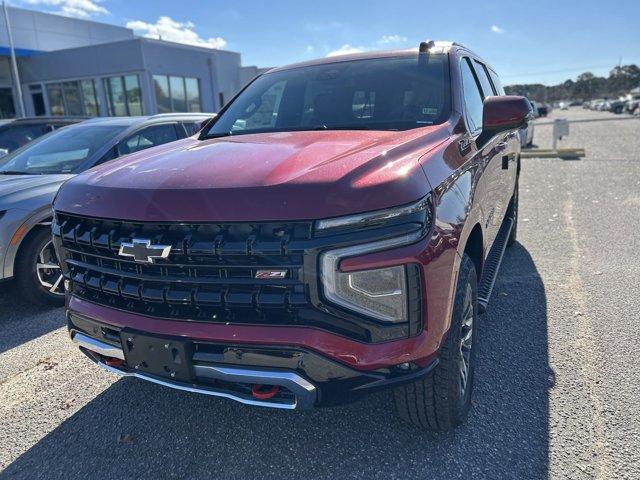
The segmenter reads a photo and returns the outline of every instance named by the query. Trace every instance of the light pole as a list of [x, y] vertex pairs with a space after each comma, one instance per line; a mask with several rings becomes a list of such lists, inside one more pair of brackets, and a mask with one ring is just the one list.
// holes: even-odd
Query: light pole
[[2, 4], [4, 13], [5, 23], [7, 28], [10, 50], [12, 68], [13, 78], [18, 99], [18, 117], [25, 117], [25, 110], [20, 79], [17, 64], [11, 28], [7, 6], [5, 1], [3, 0]]

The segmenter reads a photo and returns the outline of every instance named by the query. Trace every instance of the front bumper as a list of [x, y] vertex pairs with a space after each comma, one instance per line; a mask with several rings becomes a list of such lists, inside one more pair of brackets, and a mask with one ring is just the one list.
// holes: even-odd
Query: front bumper
[[[110, 372], [123, 376], [131, 376], [175, 389], [231, 399], [249, 405], [286, 409], [302, 409], [346, 403], [357, 399], [368, 392], [412, 381], [427, 374], [437, 363], [435, 356], [422, 366], [409, 362], [396, 366], [367, 371], [357, 370], [311, 350], [292, 346], [243, 344], [228, 342], [205, 341], [177, 336], [163, 335], [103, 323], [69, 312], [68, 319], [71, 338], [89, 358]], [[188, 352], [178, 360], [183, 363], [176, 369], [185, 368], [191, 373], [176, 379], [171, 361], [159, 364], [163, 369], [152, 369], [143, 361], [133, 366], [128, 358], [133, 358], [127, 339], [137, 342], [136, 335], [144, 340], [151, 338], [161, 347], [181, 343], [181, 351]], [[270, 388], [274, 395], [265, 397], [259, 386]]]

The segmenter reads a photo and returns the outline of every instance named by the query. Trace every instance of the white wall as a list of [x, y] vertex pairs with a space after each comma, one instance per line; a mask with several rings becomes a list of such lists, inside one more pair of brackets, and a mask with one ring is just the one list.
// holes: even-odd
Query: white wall
[[[132, 30], [122, 27], [28, 10], [8, 7], [9, 16], [15, 48], [40, 51], [51, 51], [135, 38]], [[3, 14], [0, 14], [0, 47], [9, 47], [8, 32]]]

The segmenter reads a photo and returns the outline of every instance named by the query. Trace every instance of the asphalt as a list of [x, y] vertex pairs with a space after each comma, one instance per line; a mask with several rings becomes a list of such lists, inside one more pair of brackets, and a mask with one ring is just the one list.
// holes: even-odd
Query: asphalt
[[[250, 408], [229, 401], [182, 393], [132, 379], [118, 379], [89, 363], [67, 340], [62, 309], [41, 309], [19, 299], [14, 287], [5, 284], [0, 291], [0, 479], [142, 478], [455, 478], [528, 479], [549, 478], [590, 479], [637, 478], [640, 470], [640, 363], [639, 348], [640, 276], [639, 244], [640, 206], [640, 120], [574, 109], [553, 112], [551, 117], [604, 120], [571, 124], [571, 134], [560, 145], [585, 148], [588, 156], [580, 160], [523, 159], [521, 182], [519, 242], [507, 251], [488, 311], [480, 322], [480, 360], [470, 418], [464, 426], [445, 434], [424, 434], [395, 419], [389, 393], [381, 392], [349, 406], [303, 412], [287, 412]], [[539, 125], [534, 140], [541, 147], [550, 147], [551, 125]]]

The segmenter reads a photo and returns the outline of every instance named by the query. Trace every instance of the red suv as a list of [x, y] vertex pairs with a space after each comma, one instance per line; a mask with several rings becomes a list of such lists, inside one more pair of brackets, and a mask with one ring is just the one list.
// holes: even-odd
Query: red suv
[[413, 50], [369, 53], [324, 59], [273, 69], [246, 86], [198, 136], [133, 154], [82, 174], [64, 184], [55, 201], [54, 240], [66, 280], [68, 323], [71, 337], [89, 357], [107, 370], [182, 390], [229, 398], [247, 404], [288, 409], [343, 403], [376, 389], [393, 388], [399, 416], [423, 428], [442, 430], [461, 424], [469, 410], [477, 352], [476, 321], [487, 303], [505, 247], [515, 240], [520, 145], [517, 132], [530, 117], [530, 103], [522, 97], [505, 96], [496, 73], [481, 58], [458, 44], [430, 41]]

